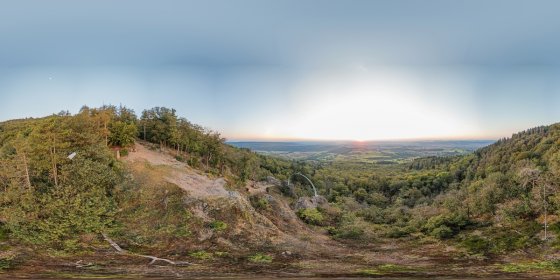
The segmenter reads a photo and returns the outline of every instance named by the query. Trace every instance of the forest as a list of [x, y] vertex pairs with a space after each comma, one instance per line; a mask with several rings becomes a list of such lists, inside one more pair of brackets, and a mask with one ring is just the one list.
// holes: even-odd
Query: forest
[[[138, 117], [134, 111], [123, 106], [104, 106], [96, 109], [85, 106], [76, 115], [65, 112], [42, 118], [13, 120], [0, 123], [0, 240], [10, 248], [26, 247], [69, 255], [91, 250], [91, 245], [104, 233], [129, 238], [131, 248], [154, 242], [165, 244], [179, 240], [193, 241], [189, 233], [197, 224], [181, 206], [181, 195], [173, 196], [177, 190], [165, 184], [159, 189], [146, 187], [115, 155], [117, 149], [122, 157], [134, 152], [136, 141], [150, 143], [152, 149], [167, 150], [177, 160], [209, 176], [224, 177], [230, 189], [242, 191], [247, 183], [276, 179], [280, 193], [294, 203], [297, 197], [313, 195], [304, 178], [291, 178], [295, 185], [287, 185], [286, 181], [296, 172], [308, 175], [328, 203], [316, 208], [304, 209], [297, 212], [301, 220], [316, 230], [325, 232], [334, 239], [347, 244], [374, 244], [383, 240], [415, 240], [434, 239], [463, 249], [467, 254], [481, 258], [496, 258], [515, 252], [533, 256], [544, 256], [560, 248], [560, 124], [532, 128], [503, 139], [467, 155], [443, 157], [426, 157], [391, 165], [361, 165], [354, 162], [320, 162], [308, 163], [256, 154], [250, 150], [229, 146], [218, 132], [207, 129], [178, 116], [174, 109], [160, 107], [144, 110]], [[136, 236], [126, 236], [143, 221], [159, 221], [155, 229], [147, 228]], [[268, 202], [261, 196], [250, 197], [255, 209], [266, 209]], [[0, 266], [11, 267], [13, 256], [1, 255]], [[207, 225], [212, 228], [226, 228], [227, 224], [217, 220]], [[554, 262], [552, 267], [559, 268], [560, 262]], [[159, 204], [164, 198], [165, 208]]]

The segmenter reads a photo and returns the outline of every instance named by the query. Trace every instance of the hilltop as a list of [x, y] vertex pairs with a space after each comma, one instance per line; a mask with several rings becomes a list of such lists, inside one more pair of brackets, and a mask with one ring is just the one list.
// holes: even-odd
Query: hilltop
[[[0, 123], [0, 192], [0, 240], [3, 251], [0, 255], [0, 267], [9, 272], [50, 273], [64, 271], [75, 274], [105, 273], [176, 276], [205, 275], [215, 272], [252, 272], [299, 276], [328, 275], [379, 275], [394, 276], [475, 275], [481, 271], [493, 275], [505, 272], [526, 273], [546, 273], [560, 270], [556, 252], [560, 233], [558, 184], [560, 176], [560, 128], [558, 124], [530, 129], [465, 155], [432, 156], [394, 164], [364, 164], [345, 160], [313, 162], [294, 161], [257, 154], [247, 149], [232, 147], [217, 133], [178, 117], [172, 109], [158, 107], [143, 111], [140, 117], [125, 107], [106, 106], [101, 108], [83, 108], [76, 116], [64, 113], [43, 118], [16, 120]], [[140, 255], [149, 255], [192, 265], [181, 267], [160, 260], [155, 267]], [[293, 173], [307, 174], [318, 189], [320, 197], [314, 198], [307, 182]], [[126, 254], [117, 252], [109, 240], [125, 250]]]

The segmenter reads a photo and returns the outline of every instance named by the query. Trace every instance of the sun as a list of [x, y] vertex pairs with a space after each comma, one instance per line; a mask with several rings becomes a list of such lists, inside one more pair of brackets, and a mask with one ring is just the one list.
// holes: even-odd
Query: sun
[[302, 98], [298, 98], [299, 111], [293, 115], [297, 116], [286, 130], [286, 134], [293, 138], [341, 140], [347, 140], [359, 142], [375, 140], [423, 139], [442, 138], [465, 134], [465, 130], [472, 130], [472, 125], [449, 109], [440, 107], [421, 98], [427, 90], [412, 80], [396, 75], [378, 73], [374, 75], [363, 75], [353, 78], [344, 78], [332, 77], [314, 80], [314, 85], [303, 88], [307, 94]]

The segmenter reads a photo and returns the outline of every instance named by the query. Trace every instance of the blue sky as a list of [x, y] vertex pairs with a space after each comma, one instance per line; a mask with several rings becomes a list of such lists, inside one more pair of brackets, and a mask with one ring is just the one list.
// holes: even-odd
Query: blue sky
[[192, 121], [219, 131], [230, 139], [348, 139], [353, 140], [414, 138], [443, 139], [498, 138], [534, 126], [560, 121], [560, 20], [557, 15], [560, 5], [559, 1], [460, 1], [430, 0], [354, 1], [266, 0], [244, 1], [149, 1], [133, 0], [109, 1], [3, 1], [0, 11], [0, 120], [33, 116], [38, 117], [65, 110], [76, 113], [82, 105], [124, 104], [138, 111], [155, 106], [175, 107], [179, 113]]

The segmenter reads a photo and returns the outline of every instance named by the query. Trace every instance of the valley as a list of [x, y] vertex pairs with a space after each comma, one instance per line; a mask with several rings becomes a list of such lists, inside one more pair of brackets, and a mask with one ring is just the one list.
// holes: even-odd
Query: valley
[[241, 148], [247, 148], [261, 154], [275, 156], [287, 159], [299, 160], [309, 162], [346, 162], [364, 164], [397, 164], [407, 162], [416, 158], [433, 156], [446, 157], [464, 155], [494, 142], [490, 140], [438, 141], [414, 141], [409, 141], [334, 141], [325, 141], [315, 142], [311, 141], [297, 142], [226, 142], [230, 145]]
[[[77, 115], [57, 115], [36, 119], [16, 120], [0, 123], [1, 191], [0, 215], [1, 277], [26, 276], [56, 278], [120, 277], [229, 278], [293, 277], [302, 278], [326, 277], [453, 278], [553, 278], [559, 270], [557, 249], [559, 232], [557, 179], [560, 156], [560, 128], [557, 124], [529, 129], [479, 149], [480, 142], [392, 144], [372, 145], [361, 149], [368, 152], [376, 150], [401, 155], [390, 164], [373, 161], [366, 164], [353, 157], [355, 149], [341, 155], [351, 155], [353, 159], [290, 160], [229, 145], [217, 132], [206, 130], [177, 116], [174, 110], [160, 107], [145, 110], [139, 119], [129, 108], [108, 106], [100, 108], [84, 108]], [[307, 151], [300, 145], [282, 143], [268, 148], [309, 153], [333, 152], [343, 146], [312, 146]], [[294, 173], [306, 174], [317, 188], [319, 196], [314, 198], [308, 182]]]

